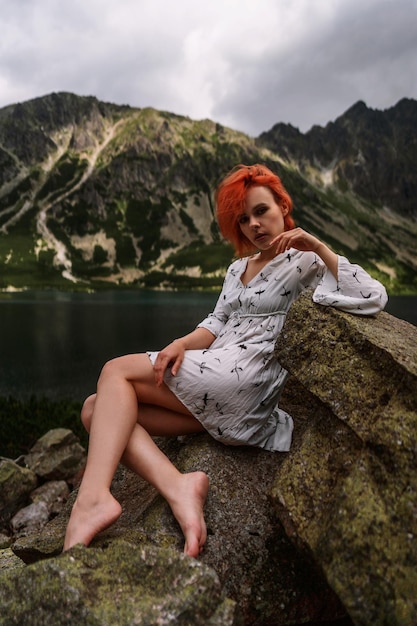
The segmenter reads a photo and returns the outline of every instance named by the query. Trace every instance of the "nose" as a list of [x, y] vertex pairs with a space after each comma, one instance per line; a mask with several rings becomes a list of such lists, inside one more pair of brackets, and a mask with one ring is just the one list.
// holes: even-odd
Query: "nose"
[[249, 219], [249, 226], [252, 228], [259, 228], [259, 221], [257, 217], [258, 216], [251, 215]]

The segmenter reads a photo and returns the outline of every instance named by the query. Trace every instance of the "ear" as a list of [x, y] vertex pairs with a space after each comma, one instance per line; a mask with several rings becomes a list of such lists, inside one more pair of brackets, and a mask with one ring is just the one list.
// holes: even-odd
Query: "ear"
[[281, 210], [284, 217], [289, 213], [289, 209], [287, 204], [284, 200], [281, 205]]

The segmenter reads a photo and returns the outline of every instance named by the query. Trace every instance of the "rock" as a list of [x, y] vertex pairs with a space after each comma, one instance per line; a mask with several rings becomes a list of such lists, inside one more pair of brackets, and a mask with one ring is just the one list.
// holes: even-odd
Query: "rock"
[[13, 542], [13, 538], [8, 535], [2, 532], [0, 532], [0, 550], [3, 550], [10, 547]]
[[315, 398], [315, 411], [300, 409], [296, 419], [308, 413], [308, 420], [301, 421], [300, 443], [285, 457], [273, 487], [273, 500], [288, 535], [305, 554], [313, 556], [356, 624], [411, 624], [417, 622], [417, 355], [417, 328], [385, 313], [374, 318], [360, 318], [312, 304], [308, 295], [303, 295], [291, 310], [276, 347], [277, 358]]
[[27, 466], [41, 478], [47, 480], [59, 480], [72, 478], [81, 470], [85, 463], [86, 454], [78, 439], [70, 430], [62, 428], [58, 428], [50, 431], [36, 442], [25, 459]]
[[[226, 596], [239, 604], [239, 613], [244, 624], [257, 624], [270, 619], [276, 625], [335, 618], [345, 615], [344, 609], [316, 566], [298, 555], [297, 550], [288, 539], [268, 498], [273, 479], [285, 456], [247, 447], [231, 448], [218, 443], [206, 435], [159, 441], [160, 446], [180, 470], [187, 472], [199, 469], [208, 472], [211, 486], [206, 508], [208, 539], [200, 561], [216, 571]], [[183, 547], [183, 536], [168, 506], [154, 489], [130, 471], [120, 468], [113, 481], [112, 492], [122, 505], [123, 513], [117, 522], [94, 539], [91, 546], [105, 549], [117, 539], [125, 539], [138, 548], [146, 544], [175, 549], [181, 554]], [[13, 545], [14, 552], [27, 563], [59, 554], [62, 549], [67, 520], [76, 494], [73, 493], [64, 513], [45, 526], [38, 536], [19, 538]]]
[[[359, 318], [313, 304], [307, 293], [293, 305], [276, 348], [277, 357], [291, 374], [280, 405], [294, 416], [295, 427], [292, 448], [288, 454], [270, 453], [260, 449], [223, 446], [205, 434], [157, 441], [180, 471], [204, 470], [209, 475], [211, 487], [205, 511], [208, 531], [206, 547], [197, 561], [182, 556], [183, 538], [168, 506], [155, 490], [134, 474], [120, 466], [113, 481], [112, 492], [121, 504], [124, 512], [114, 525], [98, 535], [88, 549], [77, 546], [68, 553], [61, 554], [67, 520], [77, 492], [72, 492], [62, 512], [37, 533], [18, 538], [12, 545], [13, 553], [28, 565], [0, 576], [0, 604], [4, 598], [8, 623], [30, 624], [115, 623], [153, 623], [149, 607], [159, 606], [162, 625], [172, 607], [172, 624], [228, 624], [248, 626], [280, 626], [303, 623], [408, 626], [417, 623], [417, 477], [415, 473], [417, 452], [417, 328], [384, 313], [375, 318]], [[196, 571], [190, 562], [201, 568], [205, 623], [192, 587], [188, 608], [180, 609], [187, 583]], [[177, 571], [178, 598], [172, 599], [172, 564]], [[140, 604], [140, 599], [150, 598], [150, 604]], [[154, 569], [161, 580], [152, 578]], [[21, 606], [27, 587], [28, 597]]]
[[0, 528], [7, 523], [18, 510], [27, 503], [29, 494], [37, 485], [37, 479], [35, 473], [28, 469], [21, 467], [11, 460], [5, 459], [0, 459]]
[[[1, 574], [6, 572], [9, 573], [13, 570], [25, 567], [24, 562], [16, 556], [10, 548], [0, 549], [0, 589], [1, 587]], [[0, 615], [0, 621], [2, 616]]]
[[[269, 501], [269, 493], [275, 476], [279, 471], [285, 456], [258, 449], [245, 447], [227, 447], [214, 441], [208, 436], [199, 435], [185, 439], [175, 459], [175, 465], [185, 472], [201, 469], [209, 475], [211, 485], [206, 510], [208, 537], [206, 546], [200, 560], [214, 569], [218, 574], [226, 595], [238, 602], [240, 614], [245, 624], [272, 623], [276, 625], [335, 618], [345, 614], [337, 598], [313, 563], [304, 558], [300, 558], [294, 546], [289, 540]], [[168, 508], [162, 500], [158, 499], [145, 511], [140, 526], [149, 538], [157, 532], [176, 537], [176, 545], [182, 549], [183, 540]]]
[[12, 519], [10, 523], [11, 528], [15, 537], [22, 536], [32, 533], [37, 533], [49, 520], [50, 514], [46, 502], [39, 500], [38, 501], [27, 506], [20, 510]]
[[15, 539], [29, 535], [38, 533], [52, 517], [61, 512], [70, 493], [69, 487], [65, 481], [50, 481], [42, 485], [33, 491], [29, 496], [32, 503], [18, 511], [13, 517], [10, 522], [10, 527]]
[[40, 501], [44, 502], [47, 506], [50, 515], [55, 515], [61, 512], [65, 503], [70, 495], [70, 490], [68, 484], [64, 481], [52, 481], [45, 483], [36, 489], [29, 495], [33, 503]]
[[232, 626], [235, 622], [235, 603], [224, 597], [218, 577], [213, 570], [196, 560], [182, 555], [175, 550], [146, 545], [139, 547], [124, 541], [114, 541], [105, 550], [78, 546], [61, 556], [34, 564], [23, 570], [12, 571], [0, 576], [0, 604], [2, 608], [2, 623], [12, 623], [24, 626], [29, 624], [63, 626], [83, 624], [130, 626], [134, 624], [146, 624], [196, 626]]

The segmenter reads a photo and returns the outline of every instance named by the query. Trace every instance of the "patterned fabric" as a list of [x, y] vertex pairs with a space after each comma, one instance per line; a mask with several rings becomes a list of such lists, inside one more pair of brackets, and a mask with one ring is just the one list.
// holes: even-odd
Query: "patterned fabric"
[[[275, 257], [245, 286], [240, 279], [247, 266], [248, 259], [238, 259], [228, 268], [223, 287], [213, 312], [197, 326], [210, 330], [216, 338], [208, 349], [186, 351], [184, 360], [175, 378], [168, 369], [164, 378], [167, 385], [213, 437], [229, 445], [254, 445], [273, 451], [286, 451], [290, 448], [293, 426], [293, 419], [277, 406], [287, 377], [287, 372], [279, 364], [273, 354], [275, 341], [282, 329], [288, 310], [301, 291], [307, 288], [315, 288], [313, 300], [323, 305], [333, 306], [352, 313], [372, 315], [383, 309], [387, 300], [385, 289], [379, 282], [373, 279], [359, 266], [350, 264], [344, 257], [338, 257], [338, 282], [313, 252], [302, 252], [292, 249]], [[158, 353], [149, 351], [150, 360], [154, 363]]]

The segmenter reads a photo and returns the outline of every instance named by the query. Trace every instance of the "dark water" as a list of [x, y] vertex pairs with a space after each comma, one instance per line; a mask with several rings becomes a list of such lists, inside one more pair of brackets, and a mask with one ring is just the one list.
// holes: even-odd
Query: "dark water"
[[[212, 308], [217, 298], [215, 293], [186, 292], [182, 293], [160, 292], [128, 292], [112, 291], [89, 294], [31, 291], [13, 294], [0, 294], [0, 396], [11, 396], [22, 399], [35, 395], [53, 399], [70, 398], [79, 401], [94, 390], [99, 372], [103, 364], [111, 358], [122, 354], [162, 348], [173, 339], [190, 331]], [[403, 297], [391, 297], [387, 312], [417, 325], [417, 296]]]
[[391, 296], [385, 309], [389, 313], [401, 319], [403, 319], [416, 326], [417, 326], [417, 296]]
[[109, 292], [88, 294], [53, 292], [27, 292], [16, 294], [1, 294], [0, 302], [0, 396], [29, 397], [34, 394], [51, 398], [71, 398], [81, 400], [94, 390], [101, 367], [107, 360], [123, 354], [161, 348], [173, 339], [190, 331], [210, 311], [217, 296], [209, 293]]

